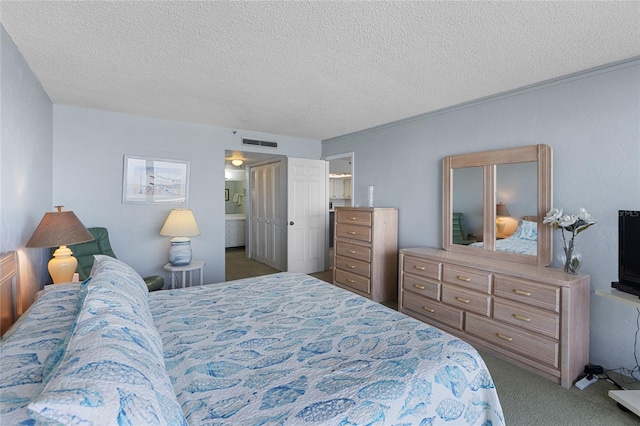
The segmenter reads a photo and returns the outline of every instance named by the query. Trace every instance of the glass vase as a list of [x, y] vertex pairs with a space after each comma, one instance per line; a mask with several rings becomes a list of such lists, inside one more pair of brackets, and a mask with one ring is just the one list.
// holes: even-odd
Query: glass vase
[[577, 274], [579, 270], [582, 265], [582, 254], [578, 251], [577, 251], [573, 240], [571, 240], [567, 246], [563, 248], [563, 252], [560, 257], [560, 261], [562, 262], [563, 266], [564, 273]]

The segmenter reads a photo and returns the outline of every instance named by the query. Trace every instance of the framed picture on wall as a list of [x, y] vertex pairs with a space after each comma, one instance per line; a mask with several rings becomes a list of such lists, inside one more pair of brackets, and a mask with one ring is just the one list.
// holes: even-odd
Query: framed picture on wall
[[229, 189], [227, 188], [225, 188], [225, 201], [229, 201]]
[[149, 204], [163, 203], [168, 204], [184, 204], [188, 201], [189, 185], [189, 161], [165, 159], [125, 155], [124, 159], [122, 189], [122, 203]]

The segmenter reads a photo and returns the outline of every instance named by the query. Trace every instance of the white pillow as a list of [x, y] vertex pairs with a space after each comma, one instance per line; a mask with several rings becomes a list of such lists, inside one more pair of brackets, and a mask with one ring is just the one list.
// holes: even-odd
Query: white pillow
[[36, 421], [81, 424], [187, 425], [183, 411], [177, 400], [165, 367], [161, 340], [148, 307], [146, 285], [143, 293], [135, 278], [122, 262], [109, 258], [115, 261], [101, 259], [100, 265], [87, 286], [88, 290], [64, 354], [46, 379], [41, 393], [27, 406], [31, 415]]
[[537, 223], [535, 222], [524, 220], [520, 220], [518, 226], [518, 227], [512, 236], [514, 238], [537, 241]]

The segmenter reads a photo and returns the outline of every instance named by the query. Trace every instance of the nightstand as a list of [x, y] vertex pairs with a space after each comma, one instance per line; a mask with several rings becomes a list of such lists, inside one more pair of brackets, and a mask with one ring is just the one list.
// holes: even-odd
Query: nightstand
[[170, 263], [164, 265], [163, 269], [170, 272], [171, 279], [170, 288], [174, 290], [177, 277], [178, 273], [181, 273], [181, 280], [179, 280], [179, 283], [182, 288], [186, 287], [187, 279], [187, 272], [188, 274], [188, 280], [189, 286], [193, 286], [193, 279], [192, 275], [193, 271], [200, 270], [200, 278], [199, 285], [203, 285], [203, 269], [206, 261], [198, 260], [192, 260], [188, 265], [180, 266], [175, 266]]

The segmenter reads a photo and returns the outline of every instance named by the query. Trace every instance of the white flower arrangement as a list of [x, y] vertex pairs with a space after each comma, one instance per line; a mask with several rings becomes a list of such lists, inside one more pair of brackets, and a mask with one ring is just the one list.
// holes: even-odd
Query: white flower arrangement
[[[548, 223], [556, 229], [561, 229], [564, 253], [564, 262], [563, 271], [575, 274], [580, 266], [581, 258], [574, 255], [574, 242], [576, 235], [598, 222], [581, 206], [575, 214], [563, 215], [563, 209], [552, 208], [545, 216], [543, 223]], [[567, 242], [565, 231], [571, 234], [570, 238]]]

